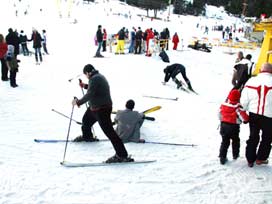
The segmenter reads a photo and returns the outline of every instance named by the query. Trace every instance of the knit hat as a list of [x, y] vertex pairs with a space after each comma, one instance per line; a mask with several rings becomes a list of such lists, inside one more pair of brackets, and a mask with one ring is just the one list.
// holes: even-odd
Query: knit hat
[[89, 73], [96, 71], [94, 67], [90, 64], [88, 64], [84, 66], [83, 71], [84, 74]]
[[134, 101], [130, 99], [130, 101], [129, 99], [126, 103], [126, 108], [132, 110], [133, 110], [134, 106], [135, 106], [135, 102]]
[[235, 102], [238, 103], [241, 95], [239, 91], [236, 89], [232, 89], [234, 90], [231, 90], [228, 96], [228, 98], [231, 102]]

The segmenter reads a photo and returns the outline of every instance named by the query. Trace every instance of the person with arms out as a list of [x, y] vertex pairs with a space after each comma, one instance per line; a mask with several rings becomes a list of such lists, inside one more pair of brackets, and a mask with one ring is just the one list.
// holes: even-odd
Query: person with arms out
[[232, 89], [234, 90], [231, 90], [228, 96], [227, 101], [222, 104], [221, 105], [219, 111], [220, 129], [220, 133], [222, 137], [222, 140], [219, 152], [220, 163], [223, 165], [226, 163], [227, 159], [227, 152], [230, 145], [230, 140], [232, 140], [232, 151], [233, 159], [237, 159], [239, 157], [240, 147], [240, 137], [239, 139], [240, 125], [242, 122], [247, 124], [249, 117], [244, 109], [242, 109], [242, 107], [239, 102], [240, 98], [240, 92], [236, 89]]
[[122, 140], [125, 143], [129, 142], [144, 143], [145, 141], [144, 139], [140, 139], [140, 129], [144, 121], [144, 114], [137, 111], [133, 111], [135, 104], [136, 103], [132, 100], [128, 100], [126, 103], [126, 109], [117, 111], [116, 118], [115, 116], [114, 122], [117, 124], [116, 131], [118, 135]]
[[167, 66], [164, 70], [165, 75], [164, 80], [164, 84], [169, 81], [170, 77], [177, 85], [177, 89], [180, 89], [178, 88], [182, 87], [182, 82], [177, 79], [176, 76], [180, 73], [187, 84], [189, 90], [194, 91], [191, 85], [191, 83], [187, 76], [186, 75], [186, 69], [182, 64], [174, 63], [174, 64]]
[[111, 142], [115, 150], [116, 154], [112, 157], [105, 161], [108, 163], [119, 162], [130, 162], [135, 161], [129, 157], [126, 149], [122, 141], [114, 130], [111, 119], [112, 105], [112, 101], [110, 93], [110, 88], [108, 82], [105, 77], [96, 70], [91, 64], [88, 64], [84, 67], [83, 72], [89, 80], [88, 85], [81, 82], [80, 85], [82, 87], [87, 88], [87, 92], [81, 99], [77, 99], [77, 98], [72, 101], [72, 105], [76, 105], [79, 106], [87, 102], [89, 103], [89, 107], [86, 111], [83, 117], [82, 122], [82, 131], [83, 135], [75, 139], [75, 141], [92, 141], [94, 140], [91, 129], [94, 123], [98, 122], [101, 128], [105, 134]]
[[42, 38], [39, 32], [34, 28], [32, 34], [31, 39], [27, 41], [33, 41], [33, 47], [35, 51], [35, 56], [36, 64], [38, 65], [43, 61], [41, 51], [42, 43], [41, 45], [42, 39]]
[[[261, 67], [260, 73], [255, 77], [250, 78], [245, 85], [242, 93], [241, 100], [241, 104], [249, 113], [249, 127], [250, 133], [246, 148], [246, 158], [248, 162], [248, 167], [253, 167], [255, 161], [257, 165], [267, 164], [271, 149], [272, 137], [272, 92], [272, 64], [268, 63], [264, 63]], [[262, 132], [261, 137], [261, 142], [260, 139], [260, 132]]]

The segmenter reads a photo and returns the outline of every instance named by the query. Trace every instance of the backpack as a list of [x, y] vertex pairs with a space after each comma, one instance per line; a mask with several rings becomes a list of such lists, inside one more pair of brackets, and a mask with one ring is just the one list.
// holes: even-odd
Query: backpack
[[168, 62], [169, 64], [170, 61], [168, 56], [164, 50], [162, 51], [161, 51], [159, 55], [164, 62]]

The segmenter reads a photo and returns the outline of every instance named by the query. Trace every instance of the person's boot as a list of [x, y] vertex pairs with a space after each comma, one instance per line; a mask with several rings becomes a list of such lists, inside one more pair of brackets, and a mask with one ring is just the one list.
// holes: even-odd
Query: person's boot
[[193, 88], [192, 87], [190, 82], [187, 82], [188, 88], [190, 90], [194, 92]]
[[177, 85], [177, 89], [180, 89], [178, 88], [182, 87], [182, 83], [176, 78], [175, 77], [174, 81]]

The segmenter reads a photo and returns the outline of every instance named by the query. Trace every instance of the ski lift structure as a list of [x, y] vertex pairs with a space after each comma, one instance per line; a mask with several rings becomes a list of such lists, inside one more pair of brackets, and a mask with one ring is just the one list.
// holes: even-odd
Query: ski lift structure
[[254, 26], [254, 31], [259, 32], [265, 32], [265, 35], [262, 44], [258, 60], [256, 64], [255, 70], [253, 74], [253, 75], [257, 75], [260, 71], [261, 65], [266, 62], [271, 63], [272, 63], [272, 19], [265, 19], [259, 23], [255, 23]]

